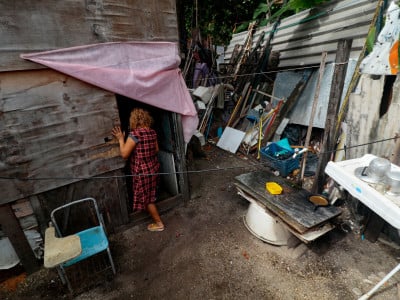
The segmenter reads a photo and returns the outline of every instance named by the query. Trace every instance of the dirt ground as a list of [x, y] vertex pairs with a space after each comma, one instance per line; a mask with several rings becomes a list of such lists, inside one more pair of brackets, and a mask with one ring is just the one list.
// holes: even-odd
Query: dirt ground
[[[163, 232], [148, 232], [145, 224], [134, 226], [111, 236], [111, 248], [117, 268], [117, 275], [111, 279], [93, 287], [84, 290], [71, 298], [61, 286], [56, 271], [44, 269], [28, 277], [15, 292], [0, 294], [1, 299], [136, 299], [356, 299], [371, 288], [400, 262], [399, 248], [379, 240], [375, 244], [361, 238], [357, 231], [337, 228], [310, 244], [299, 243], [293, 247], [272, 245], [262, 241], [250, 233], [244, 225], [243, 218], [247, 211], [249, 202], [237, 195], [234, 183], [235, 176], [254, 170], [253, 161], [211, 146], [206, 152], [208, 158], [197, 158], [190, 163], [190, 170], [210, 170], [205, 172], [190, 173], [191, 199], [188, 203], [177, 207], [162, 215], [167, 229]], [[391, 278], [371, 299], [399, 299], [397, 285], [400, 279], [400, 273]], [[227, 170], [215, 171], [215, 167]]]

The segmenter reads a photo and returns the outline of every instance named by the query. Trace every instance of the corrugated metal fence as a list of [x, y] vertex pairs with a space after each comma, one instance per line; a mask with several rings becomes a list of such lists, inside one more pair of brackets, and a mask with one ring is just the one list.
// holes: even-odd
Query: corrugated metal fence
[[[347, 0], [343, 1], [332, 1], [327, 4], [314, 9], [310, 9], [289, 17], [282, 19], [279, 25], [275, 31], [271, 41], [272, 51], [280, 51], [280, 68], [295, 66], [312, 65], [319, 65], [321, 58], [321, 53], [325, 51], [328, 53], [327, 62], [334, 61], [337, 47], [337, 42], [342, 39], [352, 39], [352, 50], [349, 58], [357, 59], [364, 45], [378, 2], [377, 0]], [[244, 45], [248, 34], [247, 30], [245, 32], [234, 34], [225, 52], [225, 62], [229, 62], [233, 52], [235, 45]], [[254, 48], [262, 32], [265, 32], [264, 46], [267, 41], [274, 24], [264, 27], [259, 27], [253, 35], [252, 44]]]

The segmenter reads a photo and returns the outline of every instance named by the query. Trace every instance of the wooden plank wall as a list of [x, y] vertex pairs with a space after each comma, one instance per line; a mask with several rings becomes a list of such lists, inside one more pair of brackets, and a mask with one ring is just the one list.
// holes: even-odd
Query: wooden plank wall
[[[35, 228], [43, 234], [48, 222], [51, 210], [67, 202], [90, 196], [96, 198], [105, 220], [109, 232], [129, 221], [127, 203], [127, 187], [122, 168], [125, 163], [120, 156], [115, 140], [110, 139], [112, 127], [120, 121], [114, 94], [20, 58], [21, 54], [97, 43], [112, 42], [160, 40], [174, 42], [179, 40], [175, 0], [74, 0], [50, 1], [0, 0], [0, 185], [0, 217], [2, 227], [16, 249], [23, 265], [28, 272], [36, 271], [38, 264], [23, 233], [24, 229]], [[104, 179], [82, 179], [102, 175]]]
[[[337, 48], [337, 42], [342, 39], [349, 39], [353, 40], [350, 58], [357, 59], [364, 44], [370, 23], [377, 5], [377, 0], [344, 0], [340, 1], [330, 1], [328, 4], [320, 6], [316, 9], [304, 11], [292, 16], [282, 19], [279, 25], [271, 43], [272, 51], [280, 51], [280, 68], [313, 65], [319, 66], [322, 52], [324, 51], [328, 52], [327, 58], [326, 62], [334, 62]], [[235, 45], [244, 45], [247, 35], [247, 31], [242, 33], [234, 34], [225, 52], [225, 62], [229, 62], [233, 52]], [[253, 48], [263, 30], [266, 34], [263, 44], [265, 44], [273, 25], [258, 28], [253, 38]], [[320, 17], [311, 18], [321, 13]]]
[[0, 47], [0, 71], [5, 71], [38, 68], [39, 66], [19, 58], [20, 54], [96, 43], [138, 40], [162, 40], [178, 42], [178, 31], [175, 0], [66, 0], [60, 1], [44, 0], [38, 1], [10, 0], [0, 0], [0, 36], [1, 40]]
[[[18, 178], [26, 178], [31, 180], [1, 180], [2, 184], [0, 191], [0, 204], [9, 202], [73, 183], [82, 179], [115, 170], [123, 167], [124, 162], [119, 155], [115, 139], [106, 142], [105, 138], [111, 136], [111, 128], [120, 121], [114, 94], [90, 85], [52, 70], [33, 70], [28, 71], [0, 73], [0, 149], [1, 175], [5, 177]], [[50, 180], [33, 180], [36, 178], [47, 178]]]
[[[103, 216], [108, 233], [113, 233], [120, 226], [128, 223], [128, 208], [127, 189], [123, 171], [122, 169], [117, 170], [102, 174], [103, 179], [91, 179], [78, 181], [71, 184], [54, 189], [31, 197], [31, 203], [38, 203], [38, 210], [34, 209], [39, 223], [47, 225], [50, 219], [50, 214], [52, 210], [67, 203], [80, 199], [88, 197], [92, 197], [96, 199], [99, 209]], [[74, 218], [85, 217], [75, 215], [70, 218]], [[41, 228], [43, 235], [44, 233], [43, 228]]]

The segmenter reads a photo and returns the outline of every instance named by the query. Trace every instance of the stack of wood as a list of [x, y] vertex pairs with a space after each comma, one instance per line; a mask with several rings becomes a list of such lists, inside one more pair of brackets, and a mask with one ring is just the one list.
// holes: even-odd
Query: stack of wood
[[[258, 34], [257, 41], [253, 40], [254, 34], [256, 28], [255, 24], [251, 24], [243, 45], [236, 45], [229, 62], [219, 65], [218, 84], [214, 86], [200, 86], [193, 90], [192, 96], [199, 114], [200, 119], [197, 136], [203, 146], [207, 141], [218, 141], [217, 146], [234, 153], [239, 151], [246, 155], [253, 154], [259, 157], [259, 150], [266, 145], [269, 141], [278, 139], [288, 121], [285, 117], [291, 109], [295, 101], [305, 87], [308, 77], [298, 84], [288, 99], [279, 99], [272, 96], [273, 87], [279, 62], [279, 52], [271, 51], [270, 43], [264, 41], [265, 33]], [[228, 137], [224, 138], [225, 133]]]
[[[211, 135], [221, 139], [221, 128], [224, 133], [227, 128], [233, 128], [243, 133], [244, 139], [240, 141], [240, 150], [248, 154], [253, 152], [272, 136], [277, 127], [278, 117], [280, 109], [284, 103], [284, 99], [276, 99], [275, 103], [271, 102], [275, 98], [271, 96], [276, 70], [279, 62], [279, 53], [270, 53], [270, 48], [263, 46], [264, 34], [260, 35], [254, 47], [252, 48], [255, 25], [249, 27], [248, 36], [244, 45], [237, 45], [229, 63], [220, 64], [219, 83], [211, 87], [200, 86], [195, 89], [192, 94], [200, 119], [197, 135], [203, 145]], [[214, 124], [215, 120], [215, 109], [223, 111], [222, 126], [217, 127], [220, 133], [216, 133]]]

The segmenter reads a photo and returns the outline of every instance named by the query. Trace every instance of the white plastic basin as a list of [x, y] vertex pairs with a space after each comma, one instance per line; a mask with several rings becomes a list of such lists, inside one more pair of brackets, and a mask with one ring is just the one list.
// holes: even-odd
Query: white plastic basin
[[291, 234], [285, 227], [266, 212], [264, 208], [257, 204], [252, 201], [249, 206], [248, 210], [244, 218], [244, 223], [247, 228], [253, 235], [262, 240], [268, 243], [275, 245], [287, 245], [288, 240]]

